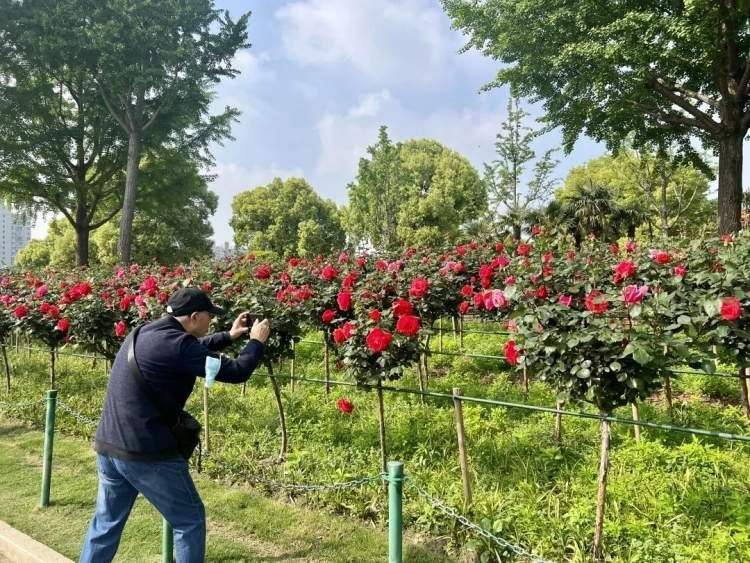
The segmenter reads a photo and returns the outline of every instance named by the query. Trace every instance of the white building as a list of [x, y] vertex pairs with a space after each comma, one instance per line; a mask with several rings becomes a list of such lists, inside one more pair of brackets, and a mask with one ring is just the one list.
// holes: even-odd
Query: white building
[[14, 262], [17, 252], [30, 241], [31, 235], [31, 225], [20, 216], [10, 211], [5, 207], [0, 204], [0, 266], [11, 266]]

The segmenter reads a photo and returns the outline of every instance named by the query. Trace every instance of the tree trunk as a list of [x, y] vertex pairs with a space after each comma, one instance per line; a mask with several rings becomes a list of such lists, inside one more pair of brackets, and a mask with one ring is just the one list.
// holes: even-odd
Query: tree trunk
[[89, 246], [90, 232], [88, 227], [85, 207], [79, 204], [76, 210], [76, 223], [75, 227], [76, 235], [76, 266], [87, 266], [89, 263]]
[[[593, 548], [593, 558], [595, 562], [603, 561], [602, 544], [602, 539], [608, 471], [609, 467], [610, 429], [610, 423], [606, 420], [601, 420], [600, 426], [601, 438], [600, 465], [599, 472], [597, 502], [595, 526], [595, 532]], [[601, 416], [608, 416], [608, 413], [601, 412]]]
[[50, 363], [49, 367], [50, 385], [50, 389], [56, 389], [55, 384], [56, 386], [56, 366], [55, 368], [56, 360], [56, 351], [54, 348], [50, 348]]
[[664, 390], [665, 394], [665, 399], [667, 407], [668, 414], [670, 418], [673, 418], [673, 402], [672, 397], [671, 380], [669, 375], [663, 377]]
[[279, 417], [281, 436], [281, 440], [280, 451], [278, 460], [279, 464], [284, 462], [288, 447], [288, 441], [284, 410], [282, 400], [280, 387], [273, 373], [273, 369], [271, 361], [266, 364], [269, 374], [269, 378], [271, 382], [277, 407]]
[[331, 387], [330, 382], [330, 356], [328, 340], [327, 336], [324, 331], [324, 369], [325, 387], [325, 391], [326, 395], [330, 394]]
[[718, 223], [720, 235], [737, 231], [741, 228], [742, 185], [743, 147], [744, 135], [727, 135], [720, 140], [719, 151], [718, 205]]
[[750, 377], [750, 368], [739, 367], [739, 378], [741, 401], [746, 417], [750, 422], [750, 380], [747, 378]]
[[132, 238], [132, 226], [134, 217], [140, 165], [142, 142], [140, 135], [141, 131], [130, 131], [129, 136], [127, 171], [125, 189], [120, 227], [120, 234], [118, 244], [118, 251], [120, 263], [126, 265], [131, 262]]
[[11, 379], [9, 362], [7, 356], [6, 346], [5, 343], [2, 343], [2, 353], [6, 376], [6, 380], [7, 390], [9, 394], [11, 390]]
[[519, 224], [514, 224], [512, 228], [513, 232], [513, 235], [514, 239], [520, 241], [521, 239], [521, 225]]
[[381, 455], [382, 471], [387, 472], [387, 451], [385, 427], [385, 420], [384, 405], [382, 385], [382, 381], [378, 378], [377, 389], [378, 412], [379, 416], [379, 432]]

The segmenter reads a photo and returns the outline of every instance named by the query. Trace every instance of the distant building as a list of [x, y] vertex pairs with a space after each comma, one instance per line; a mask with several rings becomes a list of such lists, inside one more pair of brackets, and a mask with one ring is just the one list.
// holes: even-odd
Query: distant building
[[31, 240], [31, 227], [30, 223], [18, 214], [12, 212], [0, 204], [0, 265], [5, 267], [13, 265], [17, 252]]
[[214, 258], [219, 259], [227, 257], [233, 256], [235, 252], [235, 248], [230, 246], [229, 242], [224, 242], [222, 246], [216, 245], [213, 246], [213, 254]]

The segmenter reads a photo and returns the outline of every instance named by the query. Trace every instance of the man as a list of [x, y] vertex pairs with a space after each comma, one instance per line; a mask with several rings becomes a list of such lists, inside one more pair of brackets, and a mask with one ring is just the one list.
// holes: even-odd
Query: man
[[[189, 473], [187, 461], [178, 454], [176, 440], [153, 398], [132, 373], [128, 361], [129, 337], [118, 352], [112, 367], [104, 407], [95, 438], [99, 483], [96, 511], [85, 539], [80, 558], [82, 563], [111, 561], [116, 553], [124, 526], [139, 491], [173, 527], [175, 554], [178, 563], [198, 563], [204, 561], [206, 532], [204, 507]], [[162, 400], [182, 411], [198, 376], [203, 376], [207, 358], [249, 332], [251, 338], [236, 358], [223, 357], [215, 380], [232, 383], [244, 383], [261, 361], [270, 330], [268, 320], [256, 321], [250, 329], [247, 325], [245, 312], [237, 318], [229, 331], [206, 336], [212, 317], [223, 313], [205, 293], [195, 288], [184, 288], [175, 292], [168, 300], [167, 316], [143, 326], [138, 333], [134, 354], [143, 379]]]

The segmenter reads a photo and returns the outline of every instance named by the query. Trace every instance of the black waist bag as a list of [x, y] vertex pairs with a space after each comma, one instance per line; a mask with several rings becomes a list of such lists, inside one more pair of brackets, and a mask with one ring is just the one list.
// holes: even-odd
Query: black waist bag
[[128, 365], [133, 376], [158, 409], [163, 419], [175, 437], [180, 455], [188, 461], [200, 443], [201, 424], [189, 413], [174, 406], [168, 406], [166, 402], [142, 376], [135, 357], [135, 345], [140, 326], [137, 326], [130, 335], [130, 342], [128, 350]]

